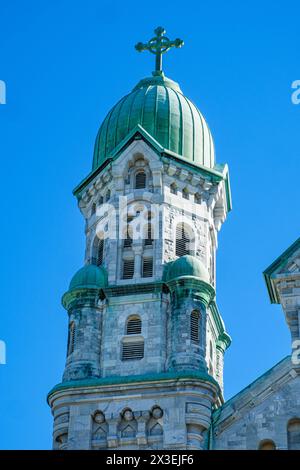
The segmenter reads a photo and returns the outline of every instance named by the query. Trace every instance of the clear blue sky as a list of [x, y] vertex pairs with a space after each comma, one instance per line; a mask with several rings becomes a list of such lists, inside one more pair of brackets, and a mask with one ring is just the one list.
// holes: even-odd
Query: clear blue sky
[[300, 4], [278, 1], [218, 1], [211, 2], [172, 0], [144, 2], [139, 1], [53, 0], [49, 2], [0, 0], [1, 19], [0, 40], [1, 47], [0, 78], [7, 83], [7, 105], [0, 105], [0, 151], [2, 167], [1, 200], [1, 289], [0, 339], [7, 343], [7, 366], [0, 365], [0, 449], [42, 449], [51, 447], [52, 420], [45, 395], [61, 378], [65, 360], [67, 333], [67, 315], [59, 303], [72, 275], [83, 264], [84, 246], [84, 223], [71, 192], [75, 186], [91, 169], [94, 139], [102, 119], [113, 104], [153, 69], [153, 56], [136, 53], [133, 47], [136, 42], [149, 39], [155, 26], [164, 25], [171, 38], [182, 37], [186, 43], [183, 49], [169, 53], [165, 60], [165, 74], [179, 82], [185, 94], [197, 103], [207, 120], [214, 136], [218, 161], [229, 163], [232, 187], [233, 208], [220, 234], [217, 269], [219, 307], [233, 340], [225, 361], [225, 394], [228, 399], [290, 352], [289, 334], [280, 307], [270, 305], [261, 272], [299, 236], [300, 106], [291, 104], [291, 82], [300, 78], [299, 57]]

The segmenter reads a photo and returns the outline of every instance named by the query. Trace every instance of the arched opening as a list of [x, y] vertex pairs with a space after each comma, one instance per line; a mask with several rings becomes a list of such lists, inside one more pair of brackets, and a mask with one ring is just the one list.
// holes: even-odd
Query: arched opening
[[182, 197], [187, 200], [189, 200], [189, 192], [187, 188], [184, 188], [182, 192]]
[[92, 204], [91, 215], [94, 215], [96, 212], [96, 204], [94, 203]]
[[75, 346], [75, 338], [76, 330], [75, 323], [73, 322], [70, 323], [69, 332], [68, 350], [68, 355], [72, 354], [74, 352]]
[[105, 198], [105, 201], [108, 202], [110, 200], [111, 196], [111, 191], [109, 190], [107, 190]]
[[181, 256], [193, 254], [193, 247], [194, 237], [192, 237], [184, 223], [181, 223], [177, 225], [176, 230], [176, 256], [181, 257]]
[[198, 344], [199, 344], [200, 338], [200, 312], [197, 310], [193, 310], [191, 314], [190, 321], [190, 338], [193, 343]]
[[135, 188], [138, 189], [144, 189], [146, 186], [146, 174], [144, 170], [139, 170], [135, 175]]
[[274, 442], [270, 439], [265, 439], [260, 442], [259, 445], [258, 449], [261, 450], [276, 450], [276, 446]]
[[293, 418], [295, 419], [291, 419], [288, 423], [287, 429], [288, 447], [289, 450], [300, 450], [300, 418]]
[[139, 316], [132, 316], [128, 318], [126, 325], [126, 335], [141, 334], [142, 330], [142, 322]]
[[176, 183], [172, 183], [170, 186], [170, 192], [171, 194], [175, 194], [176, 196], [177, 192], [177, 187]]

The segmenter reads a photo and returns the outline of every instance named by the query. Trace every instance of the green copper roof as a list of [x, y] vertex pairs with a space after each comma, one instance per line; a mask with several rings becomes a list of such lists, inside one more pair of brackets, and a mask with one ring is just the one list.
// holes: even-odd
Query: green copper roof
[[105, 287], [107, 283], [107, 276], [105, 270], [101, 267], [90, 264], [83, 267], [79, 270], [75, 274], [70, 282], [69, 291], [72, 291], [78, 289], [99, 289]]
[[208, 272], [206, 268], [202, 262], [197, 258], [193, 256], [189, 255], [185, 255], [170, 263], [165, 266], [164, 277], [165, 282], [184, 277], [192, 276], [209, 284], [210, 282], [210, 277]]
[[162, 75], [163, 76], [155, 76], [141, 80], [134, 89], [114, 106], [103, 121], [97, 136], [95, 144], [93, 163], [93, 171], [107, 160], [118, 145], [138, 124], [153, 137], [163, 148], [181, 156], [185, 160], [197, 165], [202, 165], [208, 168], [213, 168], [215, 163], [214, 156], [214, 149], [212, 137], [208, 127], [198, 108], [187, 98], [183, 95], [178, 84]]

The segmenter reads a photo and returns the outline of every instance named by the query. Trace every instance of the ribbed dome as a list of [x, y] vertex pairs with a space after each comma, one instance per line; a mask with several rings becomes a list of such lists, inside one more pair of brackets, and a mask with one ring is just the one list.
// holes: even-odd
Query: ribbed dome
[[106, 271], [101, 267], [96, 266], [91, 264], [92, 265], [87, 265], [78, 270], [73, 277], [70, 283], [69, 290], [70, 291], [77, 289], [84, 289], [82, 288], [91, 289], [100, 289], [106, 286], [107, 280]]
[[177, 279], [185, 277], [194, 277], [207, 283], [210, 283], [210, 277], [208, 271], [202, 262], [197, 258], [193, 256], [189, 255], [185, 255], [170, 263], [166, 266], [164, 275], [164, 279], [166, 282]]
[[164, 149], [174, 152], [193, 164], [198, 164], [210, 168], [214, 167], [214, 148], [211, 134], [205, 120], [196, 106], [182, 94], [178, 84], [163, 76], [154, 76], [140, 81], [133, 91], [124, 97], [113, 107], [104, 120], [97, 135], [94, 152], [93, 170], [97, 168], [106, 160], [121, 141], [138, 125], [142, 126]]

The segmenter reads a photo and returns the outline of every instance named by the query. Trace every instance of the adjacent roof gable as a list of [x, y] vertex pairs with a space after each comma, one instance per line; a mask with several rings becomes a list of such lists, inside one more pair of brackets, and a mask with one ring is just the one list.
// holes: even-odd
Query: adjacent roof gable
[[274, 280], [279, 278], [288, 277], [294, 274], [300, 273], [300, 237], [295, 242], [274, 261], [263, 273], [267, 287], [271, 303], [280, 303], [279, 295], [275, 285]]

